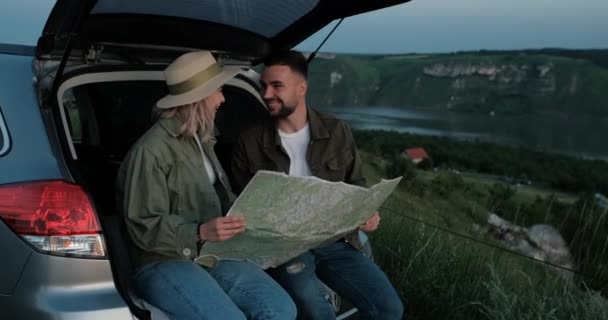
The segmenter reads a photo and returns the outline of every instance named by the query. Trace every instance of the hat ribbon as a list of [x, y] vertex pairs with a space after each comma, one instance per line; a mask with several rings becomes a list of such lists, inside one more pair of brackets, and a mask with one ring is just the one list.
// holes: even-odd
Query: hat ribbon
[[216, 63], [212, 64], [212, 65], [189, 78], [181, 82], [171, 85], [167, 85], [169, 92], [173, 95], [177, 95], [185, 93], [189, 91], [210, 80], [220, 74], [222, 70], [221, 66]]

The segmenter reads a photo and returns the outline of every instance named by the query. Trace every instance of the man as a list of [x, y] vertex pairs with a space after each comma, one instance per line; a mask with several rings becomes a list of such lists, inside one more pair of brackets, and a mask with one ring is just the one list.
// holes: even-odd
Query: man
[[[303, 55], [293, 50], [275, 54], [266, 60], [261, 79], [262, 95], [270, 115], [270, 120], [247, 130], [241, 135], [233, 154], [232, 171], [236, 191], [240, 192], [258, 170], [280, 171], [296, 176], [314, 176], [331, 181], [341, 181], [363, 187], [366, 182], [362, 174], [361, 161], [350, 129], [341, 121], [307, 107], [306, 101], [308, 65]], [[327, 298], [320, 280], [355, 305], [360, 312], [360, 319], [401, 319], [404, 307], [387, 277], [370, 259], [361, 253], [361, 244], [356, 231], [344, 239], [320, 248], [313, 249], [289, 261], [273, 270], [275, 278], [288, 292], [296, 302], [299, 316], [306, 319], [335, 319], [335, 313]], [[359, 229], [368, 232], [375, 231], [381, 219], [376, 211]]]

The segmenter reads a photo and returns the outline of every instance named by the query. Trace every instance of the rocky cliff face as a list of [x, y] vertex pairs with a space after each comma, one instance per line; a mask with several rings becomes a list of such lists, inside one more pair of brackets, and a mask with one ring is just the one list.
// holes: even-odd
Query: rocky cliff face
[[318, 59], [311, 66], [311, 76], [310, 97], [315, 105], [348, 106], [358, 105], [411, 106], [462, 111], [477, 111], [497, 113], [552, 113], [563, 114], [584, 113], [608, 116], [608, 92], [604, 89], [608, 84], [608, 69], [599, 67], [588, 61], [558, 57], [517, 55], [509, 56], [457, 55], [445, 55], [411, 57], [399, 59], [394, 57], [334, 56], [330, 59]]
[[[529, 68], [526, 64], [521, 65], [513, 64], [504, 64], [502, 65], [488, 64], [462, 63], [454, 62], [449, 62], [445, 63], [438, 63], [423, 67], [423, 74], [436, 77], [446, 77], [453, 78], [465, 76], [471, 76], [476, 75], [486, 77], [490, 80], [495, 80], [502, 77], [508, 82], [512, 79], [516, 81], [521, 81], [526, 75]], [[551, 64], [544, 66], [539, 66], [539, 72], [541, 77], [551, 70], [552, 66]]]
[[[529, 82], [533, 79], [539, 81], [539, 92], [550, 93], [556, 90], [556, 81], [554, 73], [551, 72], [554, 67], [552, 62], [535, 66], [523, 63], [517, 64], [466, 63], [450, 62], [445, 63], [438, 63], [423, 67], [423, 74], [431, 77], [455, 79], [452, 83], [452, 88], [457, 89], [466, 89], [466, 78], [477, 76], [502, 87]], [[573, 86], [570, 92], [575, 92], [577, 87]]]

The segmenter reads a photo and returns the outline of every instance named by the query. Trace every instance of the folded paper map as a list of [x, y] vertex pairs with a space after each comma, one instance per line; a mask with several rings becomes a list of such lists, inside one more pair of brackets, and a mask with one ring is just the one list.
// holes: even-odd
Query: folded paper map
[[311, 249], [334, 241], [353, 231], [370, 218], [392, 192], [402, 178], [384, 180], [369, 188], [365, 188], [340, 182], [330, 182], [314, 177], [297, 177], [270, 171], [259, 171], [246, 187], [230, 209], [227, 215], [240, 215], [246, 218], [246, 231], [228, 240], [220, 242], [207, 242], [203, 246], [196, 262], [205, 265], [212, 265], [219, 260], [249, 260], [262, 268], [275, 267]]

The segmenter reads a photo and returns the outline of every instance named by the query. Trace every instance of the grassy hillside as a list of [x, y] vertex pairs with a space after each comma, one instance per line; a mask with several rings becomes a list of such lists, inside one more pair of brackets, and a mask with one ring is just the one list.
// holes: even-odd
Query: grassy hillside
[[[467, 181], [450, 172], [424, 173], [419, 172], [417, 177], [402, 182], [381, 209], [382, 219], [381, 228], [372, 234], [375, 259], [387, 273], [395, 286], [408, 303], [408, 319], [608, 319], [608, 302], [598, 290], [606, 290], [605, 252], [606, 240], [597, 226], [602, 224], [601, 231], [606, 229], [605, 211], [592, 219], [589, 209], [578, 211], [588, 223], [577, 224], [580, 230], [567, 237], [570, 249], [576, 259], [579, 272], [590, 276], [562, 277], [542, 263], [500, 248], [502, 244], [490, 233], [480, 232], [476, 225], [483, 225], [488, 213], [497, 203], [492, 189], [501, 189], [498, 185], [490, 187], [479, 179]], [[545, 199], [516, 191], [501, 200], [508, 202], [513, 219], [525, 224], [543, 222], [558, 226], [567, 234], [563, 224], [574, 224], [557, 207], [560, 201], [555, 199]], [[363, 152], [365, 174], [373, 183], [386, 176], [385, 171], [390, 162], [371, 153]], [[598, 250], [588, 255], [580, 251], [588, 248], [589, 243], [595, 243]]]
[[576, 51], [555, 51], [547, 50], [536, 52], [525, 51], [517, 52], [478, 52], [426, 55], [400, 55], [381, 56], [359, 55], [332, 55], [324, 54], [317, 57], [311, 65], [309, 99], [313, 106], [406, 106], [458, 111], [508, 113], [515, 114], [530, 113], [578, 116], [608, 117], [608, 69], [602, 65], [608, 53], [603, 51], [575, 55]]

